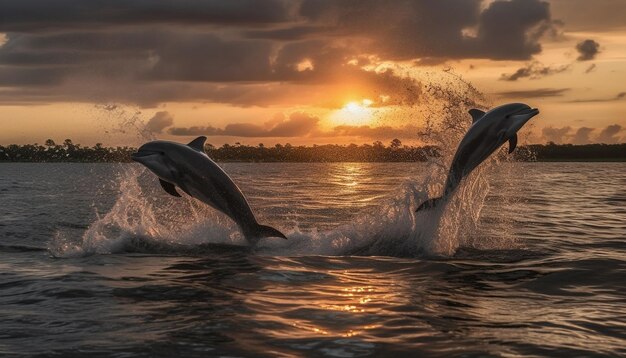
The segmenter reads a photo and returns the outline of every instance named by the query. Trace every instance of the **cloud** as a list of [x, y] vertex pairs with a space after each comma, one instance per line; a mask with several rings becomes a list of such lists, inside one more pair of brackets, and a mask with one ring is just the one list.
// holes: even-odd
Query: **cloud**
[[[558, 66], [549, 65], [547, 66], [537, 61], [533, 61], [518, 69], [514, 73], [508, 74], [502, 74], [499, 80], [510, 81], [516, 81], [523, 78], [538, 79], [567, 71], [571, 66], [571, 64], [567, 64]], [[599, 43], [591, 39], [587, 39], [577, 44], [576, 48], [579, 53], [578, 61], [586, 61], [593, 60], [599, 51]], [[585, 71], [586, 74], [591, 72], [595, 69], [596, 65], [592, 63]]]
[[[542, 130], [542, 139], [546, 142], [553, 142], [559, 144], [568, 143], [581, 145], [579, 144], [602, 143], [611, 144], [620, 143], [620, 140], [625, 140], [626, 138], [620, 138], [620, 134], [624, 128], [618, 124], [612, 124], [602, 129], [598, 128], [581, 127], [575, 130], [571, 126], [559, 127], [544, 127]], [[592, 134], [599, 131], [598, 135], [594, 137]]]
[[171, 127], [168, 132], [173, 135], [188, 136], [195, 135], [218, 136], [257, 137], [284, 137], [305, 136], [311, 133], [317, 126], [320, 118], [301, 112], [293, 112], [288, 119], [273, 120], [265, 124], [268, 126], [262, 126], [250, 123], [234, 123], [226, 125], [224, 128], [216, 128], [211, 126], [199, 127]]
[[621, 140], [617, 135], [622, 131], [623, 127], [617, 124], [613, 124], [608, 126], [601, 131], [596, 139], [596, 142], [600, 143], [613, 144], [617, 143]]
[[[217, 35], [169, 29], [148, 31], [146, 30], [39, 34], [11, 34], [9, 45], [0, 49], [0, 86], [11, 87], [0, 93], [0, 100], [13, 101], [17, 98], [22, 102], [47, 100], [88, 101], [105, 102], [116, 101], [151, 106], [166, 101], [200, 101], [247, 105], [283, 104], [289, 93], [295, 93], [289, 85], [298, 84], [335, 88], [335, 91], [315, 91], [301, 86], [299, 100], [315, 104], [306, 95], [314, 92], [327, 94], [321, 102], [338, 99], [330, 97], [338, 92], [374, 97], [384, 94], [391, 97], [387, 104], [415, 104], [421, 95], [420, 85], [414, 79], [400, 76], [390, 69], [383, 71], [367, 71], [358, 66], [345, 64], [346, 59], [353, 54], [350, 50], [315, 40], [278, 44], [266, 40], [224, 39]], [[302, 72], [297, 65], [306, 60], [313, 67]]]
[[579, 53], [578, 61], [586, 61], [593, 60], [599, 52], [600, 44], [592, 39], [586, 39], [576, 45], [576, 49]]
[[525, 90], [513, 91], [508, 91], [495, 93], [501, 97], [510, 98], [535, 98], [554, 97], [558, 97], [563, 96], [564, 93], [570, 91], [570, 88], [542, 88], [538, 89]]
[[621, 92], [616, 95], [617, 96], [606, 98], [584, 99], [578, 99], [567, 101], [570, 103], [590, 103], [607, 102], [611, 102], [618, 101], [622, 100], [626, 98], [626, 92]]
[[[359, 66], [346, 65], [349, 61], [364, 55], [381, 60], [407, 60], [420, 64], [451, 59], [478, 58], [501, 60], [526, 60], [541, 52], [540, 36], [553, 26], [548, 2], [538, 0], [495, 1], [484, 5], [482, 0], [423, 0], [391, 2], [383, 0], [306, 0], [295, 2], [280, 0], [180, 1], [60, 0], [53, 3], [45, 0], [2, 1], [0, 16], [0, 33], [6, 33], [6, 41], [0, 48], [0, 98], [4, 103], [25, 102], [84, 101], [104, 102], [118, 100], [147, 106], [169, 101], [201, 101], [249, 105], [287, 99], [292, 85], [323, 86], [314, 90], [306, 89], [301, 92], [326, 92], [326, 98], [318, 98], [322, 103], [338, 93], [354, 93], [371, 96], [383, 94], [390, 97], [389, 105], [418, 103], [421, 91], [419, 83], [391, 70], [380, 72], [365, 71]], [[255, 95], [249, 89], [266, 85], [268, 90]], [[307, 70], [300, 70], [304, 60], [310, 65]]]
[[148, 131], [155, 133], [162, 133], [164, 129], [174, 124], [173, 116], [169, 112], [165, 111], [159, 111], [151, 118], [150, 118], [145, 127]]
[[552, 12], [556, 18], [563, 20], [568, 31], [587, 32], [585, 31], [601, 32], [624, 28], [625, 24], [623, 14], [626, 13], [626, 2], [619, 0], [594, 0], [591, 2], [588, 0], [550, 0]]
[[538, 62], [532, 62], [520, 68], [512, 74], [502, 74], [500, 79], [506, 81], [516, 81], [523, 78], [536, 79], [556, 74], [561, 73], [569, 69], [570, 65], [563, 65], [554, 67], [552, 66], [546, 66]]
[[[97, 32], [91, 31], [45, 34], [10, 34], [8, 44], [0, 50], [0, 63], [12, 71], [26, 66], [29, 70], [35, 70], [52, 72], [60, 66], [66, 72], [64, 77], [83, 76], [95, 73], [118, 80], [201, 81], [214, 82], [271, 80], [270, 56], [273, 50], [273, 45], [267, 41], [225, 40], [212, 33], [202, 33], [179, 30], [159, 30], [135, 29], [112, 32]], [[0, 81], [4, 82], [2, 75]]]
[[585, 74], [588, 74], [594, 71], [596, 67], [596, 64], [592, 64], [585, 70]]
[[251, 39], [281, 40], [287, 41], [290, 40], [300, 40], [318, 37], [319, 33], [328, 31], [328, 29], [322, 26], [317, 25], [296, 25], [296, 26], [284, 28], [265, 30], [250, 30], [244, 32], [244, 37]]
[[571, 143], [580, 145], [581, 144], [587, 144], [591, 143], [591, 139], [590, 136], [591, 134], [594, 130], [594, 128], [582, 127], [576, 131], [571, 140]]
[[419, 131], [419, 127], [412, 125], [407, 125], [400, 127], [383, 126], [373, 127], [366, 125], [359, 126], [341, 125], [333, 128], [331, 132], [324, 133], [327, 135], [336, 136], [346, 136], [353, 137], [386, 139], [399, 138], [416, 138]]
[[549, 3], [544, 1], [530, 0], [513, 0], [509, 1], [496, 1], [491, 3], [489, 7], [482, 12], [478, 30], [479, 47], [492, 54], [492, 59], [529, 59], [532, 55], [540, 53], [542, 48], [538, 41], [545, 32], [551, 28], [550, 18]]
[[567, 126], [560, 128], [550, 127], [546, 127], [542, 129], [542, 133], [543, 137], [546, 142], [553, 142], [558, 144], [565, 143], [572, 129], [571, 127]]
[[322, 130], [319, 126], [319, 118], [303, 112], [293, 112], [286, 118], [281, 114], [261, 125], [250, 123], [236, 123], [228, 124], [223, 128], [217, 128], [212, 126], [170, 127], [167, 133], [178, 136], [195, 136], [199, 135], [214, 136], [228, 136], [254, 138], [271, 137], [304, 137], [312, 135], [319, 137], [349, 137], [375, 139], [408, 138], [415, 139], [420, 128], [414, 125], [407, 125], [399, 127], [383, 126], [376, 127], [367, 125], [356, 126], [350, 125], [342, 125], [336, 126], [329, 130]]
[[203, 1], [181, 0], [174, 2], [163, 0], [139, 1], [111, 0], [59, 0], [52, 2], [44, 0], [21, 0], [19, 1], [2, 1], [2, 14], [0, 24], [0, 31], [15, 32], [36, 32], [54, 29], [103, 28], [131, 25], [203, 25], [258, 25], [278, 23], [289, 20], [292, 9], [288, 2], [280, 0], [207, 0]]
[[304, 0], [299, 14], [312, 23], [316, 23], [324, 26], [328, 35], [342, 38], [365, 41], [369, 49], [392, 59], [413, 59], [425, 57], [454, 59], [463, 58], [480, 58], [525, 60], [540, 52], [539, 37], [550, 28], [551, 20], [548, 2], [542, 1], [528, 0], [494, 1], [483, 9], [481, 0], [440, 0], [436, 1], [424, 0], [393, 2], [382, 0], [349, 0], [345, 1], [323, 0]]

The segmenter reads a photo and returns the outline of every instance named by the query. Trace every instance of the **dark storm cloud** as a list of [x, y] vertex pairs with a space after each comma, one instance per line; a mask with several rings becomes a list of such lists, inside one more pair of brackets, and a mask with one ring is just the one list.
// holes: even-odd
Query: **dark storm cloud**
[[165, 46], [159, 46], [154, 49], [154, 55], [155, 66], [146, 73], [147, 78], [161, 80], [223, 82], [234, 81], [265, 81], [272, 80], [273, 75], [271, 70], [270, 57], [272, 53], [272, 45], [264, 41], [243, 41], [237, 40], [225, 41], [212, 35], [181, 36], [177, 41], [167, 41]]
[[529, 59], [532, 55], [541, 52], [539, 37], [550, 28], [551, 22], [549, 5], [546, 1], [532, 0], [493, 1], [487, 8], [481, 11], [482, 0], [441, 0], [437, 1], [423, 0], [390, 2], [382, 0], [304, 0], [300, 14], [311, 22], [325, 25], [329, 36], [359, 38], [372, 43], [370, 48], [393, 59], [413, 59], [422, 57], [451, 58]]
[[[0, 51], [0, 64], [24, 66], [30, 64], [38, 65], [42, 67], [62, 64], [75, 66], [76, 73], [86, 66], [96, 70], [111, 69], [119, 73], [129, 71], [137, 78], [185, 81], [245, 81], [268, 80], [271, 74], [269, 60], [272, 50], [272, 44], [267, 41], [224, 40], [213, 34], [170, 30], [162, 31], [135, 30], [131, 32], [96, 32], [68, 33], [47, 35], [33, 34], [11, 35], [8, 42]], [[19, 63], [19, 59], [26, 59], [27, 63]]]
[[478, 30], [478, 39], [481, 50], [491, 54], [496, 59], [529, 59], [531, 55], [541, 52], [541, 46], [538, 41], [541, 35], [549, 29], [550, 12], [548, 3], [543, 1], [529, 0], [513, 0], [509, 1], [495, 1], [481, 15]]
[[250, 30], [244, 32], [244, 36], [251, 39], [287, 40], [301, 40], [313, 37], [317, 37], [318, 34], [329, 31], [327, 29], [321, 26], [299, 25], [290, 27], [267, 30]]
[[610, 125], [603, 129], [595, 140], [599, 143], [613, 144], [621, 142], [620, 141], [619, 133], [624, 129], [619, 124], [613, 124], [615, 125]]
[[11, 32], [27, 32], [54, 29], [64, 29], [81, 27], [88, 28], [122, 25], [173, 24], [185, 25], [192, 24], [205, 25], [209, 24], [230, 25], [242, 25], [278, 23], [289, 20], [291, 6], [288, 1], [278, 0], [206, 0], [202, 1], [188, 0], [167, 1], [167, 0], [59, 0], [52, 1], [45, 0], [0, 0], [0, 31]]
[[500, 79], [506, 81], [516, 81], [523, 78], [536, 79], [556, 74], [561, 73], [569, 69], [570, 65], [552, 66], [546, 66], [538, 62], [532, 62], [520, 68], [511, 74], [502, 74]]
[[154, 116], [150, 118], [146, 124], [145, 129], [151, 132], [156, 133], [162, 133], [164, 129], [172, 125], [173, 125], [174, 121], [172, 116], [169, 112], [165, 111], [158, 111]]
[[71, 69], [64, 67], [43, 68], [41, 67], [21, 67], [13, 68], [0, 66], [0, 87], [5, 86], [27, 87], [36, 86], [46, 87], [45, 90], [50, 91], [49, 86], [60, 85], [64, 77], [71, 73]]
[[[39, 102], [92, 102], [99, 103], [113, 102], [123, 104], [135, 104], [145, 107], [156, 107], [159, 103], [171, 101], [176, 102], [194, 101], [201, 102], [209, 101], [219, 103], [227, 103], [244, 107], [255, 105], [260, 106], [266, 106], [271, 105], [282, 99], [285, 89], [277, 85], [273, 86], [248, 84], [237, 84], [229, 85], [175, 82], [169, 83], [124, 82], [116, 81], [104, 82], [101, 78], [83, 79], [59, 86], [22, 86], [18, 88], [11, 88], [0, 91], [0, 102], [7, 104], [33, 104]], [[300, 101], [293, 104], [304, 104]]]
[[564, 93], [571, 90], [570, 88], [542, 88], [538, 89], [514, 91], [499, 92], [497, 95], [508, 98], [535, 98], [552, 97], [556, 97], [563, 96]]
[[576, 45], [576, 49], [579, 54], [578, 61], [587, 61], [595, 59], [596, 55], [600, 52], [600, 44], [592, 39], [588, 39], [581, 42]]
[[35, 52], [15, 50], [15, 51], [0, 51], [0, 64], [5, 65], [9, 65], [21, 67], [51, 66], [84, 64], [98, 59], [99, 55], [95, 53], [89, 53], [81, 52], [56, 50]]
[[[202, 100], [241, 105], [270, 105], [264, 98], [277, 98], [277, 87], [270, 84], [290, 83], [352, 86], [346, 90], [367, 96], [390, 95], [390, 104], [415, 104], [421, 92], [415, 80], [398, 76], [391, 70], [380, 72], [370, 72], [345, 63], [352, 53], [349, 49], [332, 46], [320, 40], [291, 42], [280, 46], [268, 40], [225, 39], [214, 34], [172, 30], [151, 31], [145, 30], [115, 32], [93, 32], [49, 34], [10, 34], [8, 43], [0, 49], [0, 81], [0, 86], [14, 86], [52, 83], [63, 84], [56, 89], [54, 95], [74, 100], [90, 100], [132, 102], [144, 105], [151, 105], [164, 101]], [[69, 82], [95, 82], [99, 76], [102, 80], [99, 86], [76, 91], [78, 86]], [[246, 83], [267, 83], [258, 94], [251, 93]], [[314, 67], [303, 72], [297, 65], [304, 60], [310, 61]], [[19, 94], [20, 88], [0, 94], [0, 100], [11, 93]], [[224, 86], [226, 82], [243, 84], [239, 86]], [[206, 81], [203, 89], [193, 84]], [[41, 98], [45, 93], [39, 93], [35, 98]], [[127, 97], [120, 99], [121, 93]]]
[[[146, 0], [126, 1], [34, 0], [14, 1], [0, 0], [0, 32], [7, 32], [7, 42], [0, 46], [0, 101], [118, 101], [149, 105], [170, 101], [205, 101], [242, 105], [271, 104], [269, 100], [284, 99], [287, 86], [301, 84], [323, 86], [347, 93], [371, 97], [391, 96], [386, 105], [418, 103], [421, 93], [420, 83], [391, 71], [371, 72], [359, 68], [368, 61], [366, 54], [377, 55], [381, 60], [406, 59], [421, 64], [449, 59], [482, 58], [501, 60], [528, 59], [542, 50], [538, 38], [552, 26], [548, 2], [537, 0], [515, 0], [490, 2], [484, 9], [482, 0], [398, 1], [371, 0], [305, 1], [299, 2], [277, 0], [183, 1]], [[267, 84], [259, 93], [253, 93], [250, 84]], [[355, 66], [346, 64], [356, 59], [360, 63]]]
[[212, 126], [200, 127], [176, 127], [170, 128], [169, 133], [173, 135], [189, 136], [194, 135], [219, 136], [258, 137], [281, 137], [304, 136], [310, 134], [319, 122], [319, 118], [302, 112], [295, 112], [290, 115], [288, 119], [283, 119], [279, 121], [274, 121], [267, 123], [271, 126], [262, 126], [250, 123], [234, 123], [226, 125], [224, 128], [217, 128]]
[[340, 1], [326, 0], [304, 0], [300, 14], [310, 22], [325, 25], [328, 30], [326, 34], [339, 38], [351, 38], [354, 43], [364, 47], [368, 50], [380, 53], [387, 57], [398, 59], [405, 59], [440, 56], [444, 52], [451, 57], [457, 57], [458, 52], [466, 52], [469, 47], [462, 39], [461, 29], [478, 24], [480, 0], [458, 1], [443, 0], [439, 1], [411, 1], [391, 2], [380, 0], [344, 0]]

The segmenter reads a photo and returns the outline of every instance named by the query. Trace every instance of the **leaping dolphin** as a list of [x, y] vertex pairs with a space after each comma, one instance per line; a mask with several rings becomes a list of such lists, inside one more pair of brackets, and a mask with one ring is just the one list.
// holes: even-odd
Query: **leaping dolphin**
[[173, 142], [157, 140], [147, 143], [140, 147], [137, 153], [131, 155], [132, 160], [141, 163], [158, 176], [160, 184], [168, 194], [178, 197], [182, 196], [176, 191], [176, 186], [189, 195], [205, 203], [230, 217], [238, 226], [249, 243], [253, 246], [263, 237], [277, 237], [288, 239], [285, 235], [272, 227], [259, 224], [242, 192], [226, 173], [213, 161], [206, 154], [203, 148], [207, 137], [201, 136], [186, 145]]
[[449, 171], [442, 196], [430, 199], [421, 204], [416, 211], [435, 207], [439, 202], [455, 191], [462, 179], [468, 175], [481, 163], [506, 142], [509, 141], [509, 153], [513, 152], [517, 144], [517, 133], [527, 121], [539, 113], [539, 110], [522, 103], [512, 103], [499, 106], [486, 113], [477, 109], [471, 109], [469, 113], [473, 119], [473, 123], [459, 145]]

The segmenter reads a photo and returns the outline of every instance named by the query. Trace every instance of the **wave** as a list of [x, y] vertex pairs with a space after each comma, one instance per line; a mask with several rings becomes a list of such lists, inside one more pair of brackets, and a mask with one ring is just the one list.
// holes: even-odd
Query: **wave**
[[[467, 108], [480, 106], [476, 104], [483, 96], [470, 85], [453, 76], [446, 85], [433, 84], [430, 101], [422, 106], [422, 113], [426, 113], [426, 130], [421, 134], [423, 141], [437, 145], [444, 150], [441, 156], [430, 158], [427, 175], [423, 180], [403, 183], [392, 197], [382, 199], [380, 204], [357, 214], [351, 222], [328, 230], [300, 229], [297, 224], [280, 228], [290, 239], [263, 239], [254, 251], [263, 255], [317, 255], [452, 256], [460, 246], [498, 248], [498, 244], [483, 241], [478, 245], [471, 241], [478, 226], [483, 204], [489, 190], [488, 174], [503, 161], [496, 155], [478, 168], [467, 178], [447, 204], [430, 210], [413, 212], [419, 203], [441, 192], [449, 164], [458, 143], [471, 123]], [[193, 254], [216, 250], [246, 246], [246, 242], [237, 228], [230, 220], [188, 197], [178, 200], [175, 205], [155, 202], [152, 194], [140, 184], [139, 178], [151, 174], [142, 168], [128, 166], [117, 178], [120, 194], [110, 211], [100, 216], [79, 236], [59, 232], [49, 245], [50, 252], [56, 257], [68, 257], [126, 252], [143, 252], [162, 254]]]
[[[460, 246], [480, 246], [484, 248], [499, 248], [483, 239], [479, 244], [467, 241], [475, 236], [481, 212], [489, 187], [486, 176], [498, 162], [494, 161], [472, 174], [447, 205], [415, 213], [415, 207], [441, 189], [436, 185], [428, 185], [436, 180], [434, 174], [420, 181], [406, 182], [400, 185], [393, 196], [381, 199], [379, 204], [357, 213], [349, 224], [342, 224], [328, 230], [318, 230], [314, 228], [301, 229], [297, 222], [289, 227], [279, 227], [290, 239], [262, 239], [254, 252], [264, 255], [296, 256], [301, 255], [365, 255], [406, 257], [421, 256], [452, 256]], [[170, 201], [157, 201], [159, 196], [141, 185], [142, 177], [153, 179], [150, 172], [137, 166], [130, 166], [119, 176], [119, 195], [112, 208], [106, 213], [97, 217], [86, 230], [59, 231], [49, 245], [50, 252], [57, 257], [72, 257], [99, 254], [124, 253], [146, 253], [172, 255], [195, 255], [210, 252], [238, 251], [247, 250], [246, 242], [232, 221], [188, 196]]]
[[12, 253], [31, 252], [46, 251], [46, 248], [32, 246], [24, 245], [4, 245], [0, 244], [0, 252], [7, 252]]

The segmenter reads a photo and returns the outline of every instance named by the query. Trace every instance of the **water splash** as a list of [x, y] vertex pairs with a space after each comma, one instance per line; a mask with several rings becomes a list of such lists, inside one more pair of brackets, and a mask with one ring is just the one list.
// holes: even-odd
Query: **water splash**
[[[439, 155], [429, 158], [428, 173], [423, 179], [402, 184], [395, 196], [384, 199], [377, 206], [358, 213], [351, 222], [328, 230], [301, 229], [296, 225], [280, 228], [290, 239], [286, 241], [278, 239], [263, 239], [257, 249], [257, 253], [271, 255], [368, 255], [413, 256], [420, 255], [451, 256], [461, 246], [478, 246], [474, 235], [479, 225], [483, 204], [489, 191], [489, 176], [503, 161], [501, 152], [493, 156], [466, 178], [449, 202], [434, 209], [414, 213], [417, 205], [430, 197], [439, 196], [456, 147], [472, 122], [467, 112], [470, 108], [486, 108], [485, 100], [481, 93], [454, 73], [448, 72], [426, 85], [422, 103], [417, 111], [424, 116], [426, 123], [420, 137], [425, 143], [433, 144], [440, 148]], [[49, 248], [53, 255], [62, 257], [121, 252], [148, 252], [165, 254], [192, 253], [201, 245], [214, 244], [245, 245], [245, 241], [236, 226], [223, 215], [186, 196], [175, 201], [154, 202], [154, 187], [143, 185], [146, 178], [154, 178], [146, 170], [129, 166], [118, 176], [119, 196], [109, 212], [99, 216], [79, 238], [59, 234], [51, 243]], [[134, 129], [145, 140], [153, 139], [137, 122], [137, 115], [133, 115], [125, 127]]]

